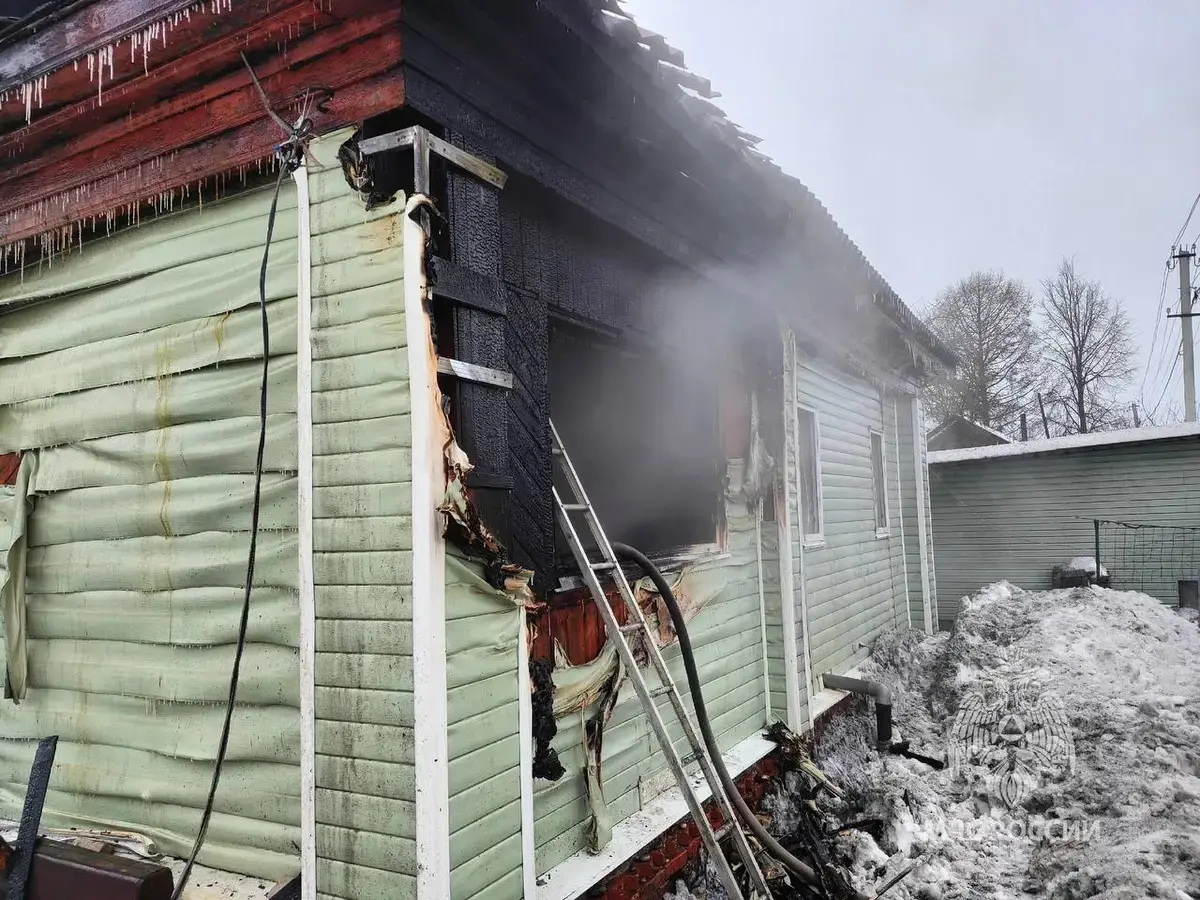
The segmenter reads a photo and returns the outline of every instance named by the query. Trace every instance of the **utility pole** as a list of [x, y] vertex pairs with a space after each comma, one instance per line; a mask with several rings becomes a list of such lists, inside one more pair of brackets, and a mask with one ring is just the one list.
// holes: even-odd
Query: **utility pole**
[[1025, 412], [1021, 412], [1019, 420], [1020, 424], [1020, 438], [1022, 442], [1027, 441], [1028, 439], [1027, 417]]
[[1048, 440], [1050, 436], [1046, 414], [1043, 401], [1042, 394], [1038, 391], [1037, 397], [1041, 418], [1044, 430], [1045, 436]]
[[1173, 257], [1178, 261], [1180, 280], [1180, 310], [1178, 317], [1181, 321], [1181, 346], [1184, 363], [1184, 410], [1185, 422], [1196, 422], [1196, 408], [1192, 319], [1192, 292], [1190, 280], [1190, 265], [1195, 251], [1179, 247]]
[[1131, 405], [1134, 428], [1140, 428], [1141, 426], [1139, 415], [1138, 406], [1135, 401]]

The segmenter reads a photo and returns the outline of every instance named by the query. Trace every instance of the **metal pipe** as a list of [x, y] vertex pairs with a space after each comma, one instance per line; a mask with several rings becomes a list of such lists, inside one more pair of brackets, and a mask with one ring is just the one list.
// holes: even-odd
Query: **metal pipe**
[[831, 674], [825, 674], [821, 677], [826, 688], [848, 692], [870, 697], [875, 701], [875, 707], [877, 730], [876, 743], [877, 749], [886, 750], [892, 746], [892, 707], [893, 699], [891, 689], [881, 683], [850, 677]]

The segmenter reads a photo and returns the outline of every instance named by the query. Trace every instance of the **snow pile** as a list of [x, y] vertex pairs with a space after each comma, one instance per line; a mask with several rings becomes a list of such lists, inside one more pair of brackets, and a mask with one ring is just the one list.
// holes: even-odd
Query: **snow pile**
[[1018, 898], [1033, 894], [1053, 900], [1084, 898], [1200, 898], [1200, 628], [1148, 596], [1093, 587], [1030, 593], [1001, 582], [964, 601], [953, 632], [928, 638], [910, 631], [881, 638], [864, 670], [893, 687], [897, 733], [922, 754], [951, 760], [942, 772], [896, 754], [882, 756], [871, 751], [873, 718], [863, 713], [835, 722], [822, 737], [816, 761], [853, 799], [845, 818], [881, 820], [843, 835], [842, 848], [851, 859], [860, 888], [869, 890], [919, 860], [916, 870], [886, 894], [890, 898]]

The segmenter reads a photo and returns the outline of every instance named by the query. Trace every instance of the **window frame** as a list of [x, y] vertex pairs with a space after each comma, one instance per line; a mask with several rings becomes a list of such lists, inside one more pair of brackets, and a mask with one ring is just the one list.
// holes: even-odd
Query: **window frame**
[[[872, 427], [868, 429], [869, 437], [869, 455], [872, 474], [872, 499], [873, 515], [875, 522], [875, 537], [880, 539], [891, 537], [891, 514], [888, 487], [886, 445], [886, 431], [881, 427]], [[880, 469], [881, 485], [876, 479], [874, 456], [874, 437], [879, 436], [880, 456]], [[882, 489], [884, 523], [881, 527], [879, 521], [879, 509], [877, 492]]]
[[[823, 481], [820, 416], [816, 408], [797, 401], [795, 405], [796, 414], [794, 420], [795, 458], [795, 469], [798, 522], [802, 546], [808, 548], [824, 546], [825, 540], [824, 530]], [[800, 417], [801, 412], [812, 415], [813, 427], [813, 448], [816, 472], [815, 476], [816, 490], [814, 499], [817, 524], [817, 532], [805, 532], [805, 521], [803, 479], [801, 469], [801, 440]]]
[[[719, 559], [729, 556], [728, 530], [725, 520], [724, 494], [720, 487], [720, 476], [727, 461], [723, 459], [720, 429], [721, 411], [719, 404], [713, 407], [713, 473], [711, 503], [711, 530], [697, 542], [675, 544], [651, 549], [640, 548], [659, 568], [668, 573], [681, 570], [685, 565], [703, 560]], [[566, 314], [552, 307], [548, 319], [547, 373], [548, 391], [551, 390], [553, 345], [556, 329], [569, 339], [584, 343], [605, 353], [635, 360], [654, 360], [659, 352], [651, 342], [641, 340], [638, 335], [615, 331], [587, 320]], [[552, 562], [555, 580], [562, 591], [583, 588], [585, 584], [576, 564], [560, 552], [560, 528], [556, 515], [552, 541]], [[585, 528], [580, 528], [585, 545], [590, 547], [590, 535]], [[553, 408], [548, 394], [547, 412], [553, 419]], [[609, 526], [602, 520], [601, 525], [607, 530]]]

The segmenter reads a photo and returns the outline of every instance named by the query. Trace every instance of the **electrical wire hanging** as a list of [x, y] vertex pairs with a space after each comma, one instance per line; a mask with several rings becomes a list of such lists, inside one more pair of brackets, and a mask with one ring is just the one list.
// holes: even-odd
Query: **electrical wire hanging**
[[308, 117], [312, 97], [305, 95], [301, 114], [294, 125], [288, 125], [270, 106], [260, 82], [243, 53], [242, 58], [268, 114], [286, 132], [287, 137], [276, 149], [278, 172], [269, 210], [259, 280], [259, 303], [262, 337], [262, 365], [259, 395], [259, 422], [247, 567], [238, 632], [230, 678], [229, 692], [209, 790], [193, 847], [172, 894], [172, 900], [179, 900], [188, 881], [207, 836], [227, 751], [236, 701], [241, 662], [244, 654], [256, 558], [261, 506], [261, 491], [267, 429], [270, 358], [270, 330], [266, 294], [268, 267], [279, 197], [284, 179], [300, 166], [313, 125]]

